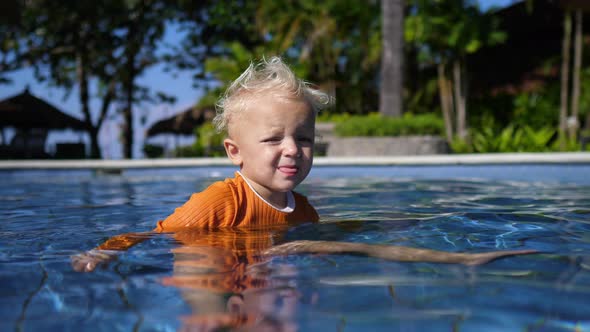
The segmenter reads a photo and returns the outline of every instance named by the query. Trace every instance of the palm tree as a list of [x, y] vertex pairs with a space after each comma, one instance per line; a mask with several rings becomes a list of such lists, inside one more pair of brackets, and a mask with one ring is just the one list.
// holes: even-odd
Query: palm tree
[[382, 52], [380, 78], [380, 95], [379, 110], [380, 114], [387, 116], [399, 117], [402, 113], [403, 103], [402, 99], [403, 83], [402, 67], [403, 63], [404, 13], [404, 0], [381, 0], [382, 18]]

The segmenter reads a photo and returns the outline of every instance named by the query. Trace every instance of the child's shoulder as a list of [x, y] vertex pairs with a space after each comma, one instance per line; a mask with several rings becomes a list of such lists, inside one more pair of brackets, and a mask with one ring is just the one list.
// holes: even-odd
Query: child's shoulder
[[201, 191], [200, 194], [205, 194], [210, 195], [215, 193], [226, 194], [231, 194], [234, 190], [235, 192], [236, 184], [233, 178], [227, 178], [227, 179], [214, 182], [208, 186], [205, 190]]
[[244, 188], [245, 184], [243, 179], [239, 175], [237, 172], [233, 178], [225, 178], [227, 179], [217, 181], [208, 186], [207, 188], [198, 194], [201, 196], [205, 195], [209, 197], [214, 196], [226, 197], [227, 198], [235, 195], [239, 192]]

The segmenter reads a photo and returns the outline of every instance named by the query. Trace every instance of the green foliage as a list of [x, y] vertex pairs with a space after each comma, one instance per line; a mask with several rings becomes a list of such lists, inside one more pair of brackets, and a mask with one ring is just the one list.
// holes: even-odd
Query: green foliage
[[212, 107], [214, 108], [218, 100], [223, 92], [222, 92], [220, 88], [218, 88], [211, 90], [207, 91], [203, 97], [201, 97], [201, 98], [195, 106], [197, 108], [208, 108]]
[[217, 132], [213, 125], [210, 123], [206, 123], [194, 129], [195, 130], [196, 140], [194, 144], [176, 148], [173, 152], [174, 157], [222, 157], [226, 155], [223, 145], [223, 141], [226, 135]]
[[177, 158], [181, 158], [198, 157], [202, 156], [199, 151], [195, 150], [193, 146], [187, 145], [189, 146], [181, 146], [176, 148], [173, 152], [173, 156]]
[[588, 67], [581, 69], [581, 90], [582, 92], [580, 98], [580, 115], [587, 115], [590, 110], [590, 93], [587, 93], [587, 91], [590, 91], [590, 66], [586, 66]]
[[451, 150], [455, 153], [460, 153], [458, 154], [467, 153], [474, 153], [473, 148], [471, 144], [466, 140], [463, 140], [457, 137], [451, 141], [450, 146]]
[[556, 88], [554, 91], [547, 91], [551, 89], [545, 89], [545, 91], [538, 92], [522, 93], [518, 95], [514, 98], [514, 105], [511, 120], [518, 125], [527, 125], [534, 128], [540, 128], [549, 125], [557, 126], [558, 122], [559, 106], [558, 92]]
[[404, 100], [405, 109], [409, 109], [416, 113], [427, 113], [432, 111], [432, 107], [431, 105], [439, 101], [438, 96], [438, 83], [436, 78], [424, 78], [418, 85], [417, 83], [416, 89], [410, 93], [407, 93]]
[[556, 133], [556, 130], [550, 127], [543, 127], [539, 129], [535, 130], [528, 126], [523, 126], [525, 140], [523, 141], [524, 151], [533, 152], [538, 152], [547, 151], [546, 147], [550, 144]]
[[477, 52], [483, 47], [502, 43], [507, 37], [506, 33], [499, 29], [499, 20], [494, 16], [486, 13], [482, 13], [475, 2], [466, 0], [452, 1], [412, 0], [413, 15], [408, 16], [405, 21], [405, 38], [407, 42], [421, 44], [419, 58], [422, 62], [444, 62]]
[[164, 149], [162, 146], [158, 145], [148, 144], [144, 144], [143, 149], [143, 151], [144, 155], [148, 158], [159, 158], [163, 156], [164, 154]]
[[[337, 0], [315, 1], [263, 0], [254, 2], [244, 2], [244, 6], [240, 7], [241, 2], [216, 2], [210, 15], [211, 19], [194, 31], [222, 31], [239, 25], [243, 31], [251, 32], [246, 36], [238, 31], [222, 40], [215, 39], [214, 47], [209, 48], [214, 54], [201, 58], [195, 58], [195, 63], [205, 63], [205, 72], [200, 79], [215, 79], [220, 86], [225, 86], [239, 75], [250, 62], [263, 56], [279, 55], [284, 58], [298, 76], [316, 84], [323, 90], [336, 97], [336, 108], [340, 112], [364, 113], [376, 108], [377, 94], [377, 81], [375, 76], [378, 71], [381, 53], [380, 20], [375, 19], [379, 14], [379, 1], [363, 3]], [[196, 41], [202, 37], [195, 36]]]
[[573, 141], [566, 137], [565, 140], [565, 149], [562, 150], [560, 146], [559, 140], [555, 140], [551, 146], [553, 152], [554, 151], [565, 152], [570, 151], [568, 152], [580, 151], [582, 150], [582, 146], [580, 141]]
[[559, 104], [559, 81], [554, 84], [549, 84], [544, 86], [536, 91], [526, 92], [522, 92], [514, 96], [505, 94], [475, 98], [470, 101], [469, 114], [469, 126], [477, 131], [481, 128], [491, 127], [495, 132], [499, 132], [504, 128], [510, 125], [521, 128], [528, 127], [534, 130], [540, 130], [547, 127], [557, 128], [558, 124]]
[[373, 113], [366, 116], [350, 116], [349, 118], [336, 123], [335, 129], [335, 133], [340, 136], [393, 136], [416, 135], [444, 135], [444, 124], [442, 119], [433, 113], [417, 115], [412, 115], [411, 113], [407, 113], [401, 118], [384, 117], [377, 113]]
[[318, 116], [317, 117], [317, 122], [330, 122], [337, 123], [345, 121], [349, 119], [352, 115], [348, 113], [336, 113], [320, 112]]
[[226, 155], [225, 151], [223, 147], [223, 142], [225, 135], [221, 133], [218, 133], [212, 123], [205, 123], [195, 129], [196, 140], [192, 147], [192, 148], [198, 156], [217, 157], [224, 156]]
[[536, 130], [529, 126], [518, 126], [511, 124], [498, 131], [491, 126], [476, 131], [471, 135], [470, 142], [464, 141], [457, 138], [451, 143], [451, 149], [456, 153], [484, 153], [507, 152], [542, 152], [556, 150], [553, 142], [556, 134], [556, 130], [549, 127], [544, 127]]
[[239, 76], [244, 69], [247, 68], [250, 63], [255, 57], [263, 55], [265, 53], [259, 54], [255, 54], [259, 52], [252, 50], [248, 50], [241, 44], [237, 42], [230, 42], [225, 45], [228, 51], [227, 55], [213, 57], [209, 57], [205, 62], [205, 71], [214, 76], [218, 80], [224, 84], [226, 84], [232, 81]]

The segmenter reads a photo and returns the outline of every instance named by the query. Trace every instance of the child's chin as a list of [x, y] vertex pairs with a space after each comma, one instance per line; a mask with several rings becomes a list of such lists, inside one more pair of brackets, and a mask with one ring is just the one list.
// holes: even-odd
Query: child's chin
[[281, 187], [276, 190], [277, 192], [281, 192], [285, 193], [291, 191], [296, 187], [294, 186], [290, 186], [288, 187]]
[[291, 191], [296, 187], [297, 183], [293, 182], [294, 183], [284, 183], [275, 187], [275, 191], [280, 192], [286, 192]]

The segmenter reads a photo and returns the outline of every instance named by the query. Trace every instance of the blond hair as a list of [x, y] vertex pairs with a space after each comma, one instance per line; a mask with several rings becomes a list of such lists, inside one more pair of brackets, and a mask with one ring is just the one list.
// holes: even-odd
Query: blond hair
[[226, 131], [233, 116], [246, 109], [247, 104], [260, 93], [265, 92], [274, 91], [286, 94], [297, 98], [301, 98], [308, 102], [310, 106], [316, 113], [332, 103], [332, 97], [321, 91], [312, 87], [309, 83], [296, 77], [290, 68], [278, 57], [274, 56], [267, 60], [264, 58], [257, 63], [251, 63], [247, 69], [231, 84], [216, 105], [216, 115], [212, 122], [220, 133]]

